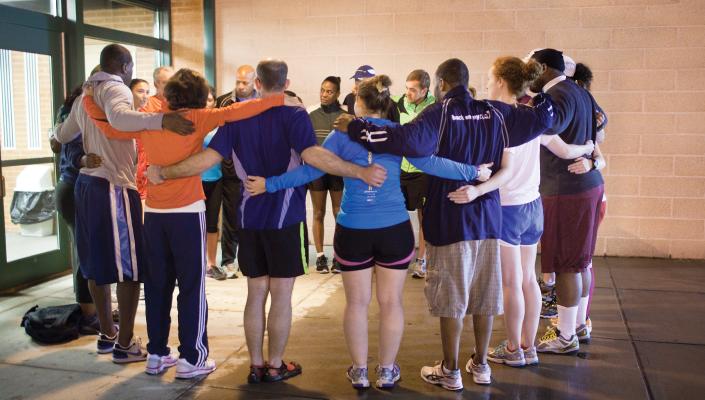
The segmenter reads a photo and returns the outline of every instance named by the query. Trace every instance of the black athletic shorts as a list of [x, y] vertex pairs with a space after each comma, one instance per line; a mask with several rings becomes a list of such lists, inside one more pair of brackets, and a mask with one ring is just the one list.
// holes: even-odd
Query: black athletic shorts
[[308, 189], [311, 191], [343, 191], [344, 185], [343, 178], [335, 175], [326, 174], [321, 177], [313, 181], [308, 184]]
[[426, 174], [417, 172], [409, 173], [402, 171], [400, 177], [401, 189], [404, 196], [407, 210], [412, 211], [423, 208], [427, 194], [428, 186], [428, 178]]
[[335, 258], [341, 265], [341, 271], [353, 271], [367, 269], [377, 264], [382, 267], [393, 269], [407, 269], [414, 254], [415, 242], [411, 222], [408, 220], [399, 224], [388, 227], [375, 229], [351, 229], [336, 223], [334, 239], [334, 246]]
[[222, 179], [210, 182], [204, 181], [202, 183], [203, 188], [206, 198], [205, 200], [206, 210], [205, 214], [206, 218], [206, 229], [207, 233], [218, 233], [218, 225], [222, 199], [222, 194], [223, 190], [222, 185]]
[[308, 241], [307, 228], [305, 222], [301, 222], [282, 229], [273, 229], [261, 230], [239, 229], [239, 249], [237, 257], [240, 269], [244, 275], [250, 278], [255, 278], [263, 276], [269, 276], [275, 278], [287, 278], [296, 277], [308, 273]]

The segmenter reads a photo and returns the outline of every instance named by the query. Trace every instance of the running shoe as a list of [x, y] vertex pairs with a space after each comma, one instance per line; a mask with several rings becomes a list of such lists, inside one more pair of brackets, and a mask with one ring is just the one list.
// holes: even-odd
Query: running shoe
[[462, 391], [463, 389], [462, 377], [459, 369], [452, 370], [447, 373], [443, 370], [443, 361], [434, 366], [425, 366], [421, 368], [421, 378], [428, 383], [442, 387], [447, 390], [454, 391]]
[[538, 365], [539, 361], [537, 353], [536, 346], [532, 346], [524, 350], [523, 348], [523, 350], [526, 363], [527, 366], [532, 365]]
[[[267, 367], [266, 373], [263, 377], [263, 382], [274, 382], [286, 380], [302, 374], [302, 369], [301, 365], [293, 361], [290, 362], [282, 362], [281, 367]], [[275, 374], [271, 373], [276, 370]]]
[[329, 272], [328, 265], [328, 260], [326, 256], [324, 255], [320, 255], [316, 260], [316, 269], [318, 273], [322, 274], [326, 274]]
[[97, 354], [105, 354], [112, 353], [118, 334], [117, 329], [114, 336], [109, 336], [101, 333], [97, 340]]
[[585, 324], [587, 328], [590, 335], [593, 329], [591, 319], [588, 317], [587, 316], [586, 323], [587, 324]]
[[542, 278], [541, 279], [540, 277], [538, 281], [542, 297], [546, 297], [555, 295], [555, 284], [551, 285], [547, 285], [543, 280]]
[[513, 367], [522, 367], [526, 365], [525, 355], [521, 347], [517, 348], [513, 352], [508, 350], [508, 341], [505, 340], [489, 352], [487, 359], [492, 362], [500, 364], [506, 364]]
[[591, 334], [586, 324], [582, 324], [576, 328], [576, 335], [579, 343], [589, 343], [591, 339]]
[[549, 327], [541, 339], [537, 347], [537, 352], [545, 353], [564, 354], [573, 354], [578, 352], [579, 348], [579, 344], [576, 334], [567, 339], [562, 336], [557, 328]]
[[157, 375], [161, 373], [167, 369], [176, 365], [178, 361], [176, 358], [172, 357], [171, 352], [165, 356], [160, 356], [156, 354], [148, 354], [145, 369], [145, 373], [151, 375]]
[[197, 366], [190, 364], [187, 360], [180, 357], [176, 365], [176, 379], [189, 379], [207, 375], [216, 370], [216, 366], [214, 359], [207, 359], [202, 366]]
[[400, 380], [400, 368], [398, 364], [394, 363], [392, 368], [384, 368], [377, 365], [376, 370], [377, 376], [376, 387], [382, 389], [390, 389], [395, 387], [396, 382]]
[[144, 361], [147, 357], [147, 353], [142, 350], [141, 341], [139, 337], [133, 337], [128, 347], [122, 347], [116, 340], [113, 350], [112, 361], [117, 364], [121, 364]]
[[354, 366], [350, 366], [346, 372], [346, 376], [351, 382], [353, 388], [358, 389], [369, 388], [370, 384], [368, 378], [368, 372], [367, 368], [355, 368]]
[[227, 279], [237, 279], [238, 277], [237, 273], [238, 267], [236, 267], [234, 263], [231, 263], [221, 267], [224, 271]]
[[247, 379], [249, 384], [261, 383], [266, 371], [266, 367], [264, 366], [257, 366], [251, 365], [250, 367], [250, 371]]
[[213, 265], [212, 266], [211, 265], [206, 273], [206, 277], [212, 278], [219, 281], [225, 280], [227, 279], [227, 275], [220, 267]]
[[331, 272], [335, 274], [337, 274], [341, 273], [341, 266], [339, 262], [335, 259], [334, 258], [331, 267]]
[[100, 324], [97, 315], [93, 315], [88, 317], [82, 315], [79, 322], [79, 333], [82, 335], [98, 335], [100, 331]]
[[424, 279], [426, 276], [426, 260], [424, 259], [419, 259], [417, 258], [412, 268], [412, 278], [419, 279]]
[[491, 382], [491, 368], [487, 363], [479, 364], [474, 364], [474, 353], [469, 360], [466, 365], [466, 371], [472, 374], [473, 380], [476, 384], [483, 385], [489, 385]]
[[557, 312], [557, 301], [554, 295], [553, 299], [547, 300], [542, 300], [542, 306], [541, 310], [540, 317], [544, 319], [548, 319], [557, 317], [558, 313]]

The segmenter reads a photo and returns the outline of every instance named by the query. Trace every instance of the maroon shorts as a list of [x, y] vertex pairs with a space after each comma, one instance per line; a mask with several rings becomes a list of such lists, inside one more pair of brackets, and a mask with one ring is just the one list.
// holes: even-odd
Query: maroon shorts
[[543, 273], [580, 272], [584, 271], [590, 263], [594, 253], [600, 217], [604, 187], [601, 185], [585, 192], [568, 195], [542, 196], [544, 215], [544, 231], [541, 240], [541, 269]]

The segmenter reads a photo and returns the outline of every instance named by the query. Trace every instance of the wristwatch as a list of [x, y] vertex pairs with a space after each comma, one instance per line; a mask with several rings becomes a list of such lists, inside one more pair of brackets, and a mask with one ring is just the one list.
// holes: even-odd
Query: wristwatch
[[593, 164], [592, 170], [598, 170], [600, 167], [600, 159], [598, 158], [594, 158], [593, 160], [592, 158]]

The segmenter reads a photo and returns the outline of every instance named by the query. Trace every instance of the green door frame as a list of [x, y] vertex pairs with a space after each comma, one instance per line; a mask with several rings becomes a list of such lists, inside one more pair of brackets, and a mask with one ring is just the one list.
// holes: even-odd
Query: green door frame
[[[83, 0], [55, 0], [59, 4], [60, 16], [53, 16], [0, 4], [0, 48], [12, 50], [50, 55], [52, 59], [53, 114], [63, 102], [66, 91], [65, 87], [72, 88], [84, 82], [85, 74], [83, 63], [84, 57], [84, 45], [86, 36], [106, 41], [119, 42], [155, 49], [161, 52], [161, 65], [171, 65], [171, 51], [170, 0], [122, 0], [122, 2], [150, 9], [156, 11], [160, 28], [158, 38], [150, 37], [83, 23]], [[4, 230], [0, 236], [0, 293], [45, 279], [53, 275], [70, 269], [68, 231], [64, 222], [59, 218], [58, 228], [60, 249], [9, 263], [6, 262], [6, 244]], [[6, 167], [49, 162], [52, 158], [39, 158], [35, 159], [1, 161], [1, 166]], [[56, 174], [58, 178], [58, 158], [54, 158]], [[4, 221], [4, 210], [0, 208], [0, 221]]]
[[[55, 110], [63, 101], [63, 63], [61, 55], [61, 29], [62, 25], [59, 18], [35, 13], [10, 7], [0, 6], [0, 48], [17, 51], [49, 55], [51, 59], [52, 75], [52, 122], [55, 118]], [[4, 228], [0, 234], [0, 290], [5, 290], [65, 271], [69, 266], [69, 250], [68, 232], [65, 224], [59, 222], [58, 227], [59, 248], [49, 252], [10, 262], [6, 261], [7, 252]], [[0, 161], [0, 170], [4, 167], [28, 165], [40, 163], [53, 162], [55, 166], [55, 172], [58, 173], [58, 163], [55, 157], [47, 157], [21, 160]], [[4, 208], [0, 208], [0, 221], [4, 221]], [[12, 200], [6, 197], [1, 199], [2, 203]], [[23, 38], [20, 41], [10, 38]]]

